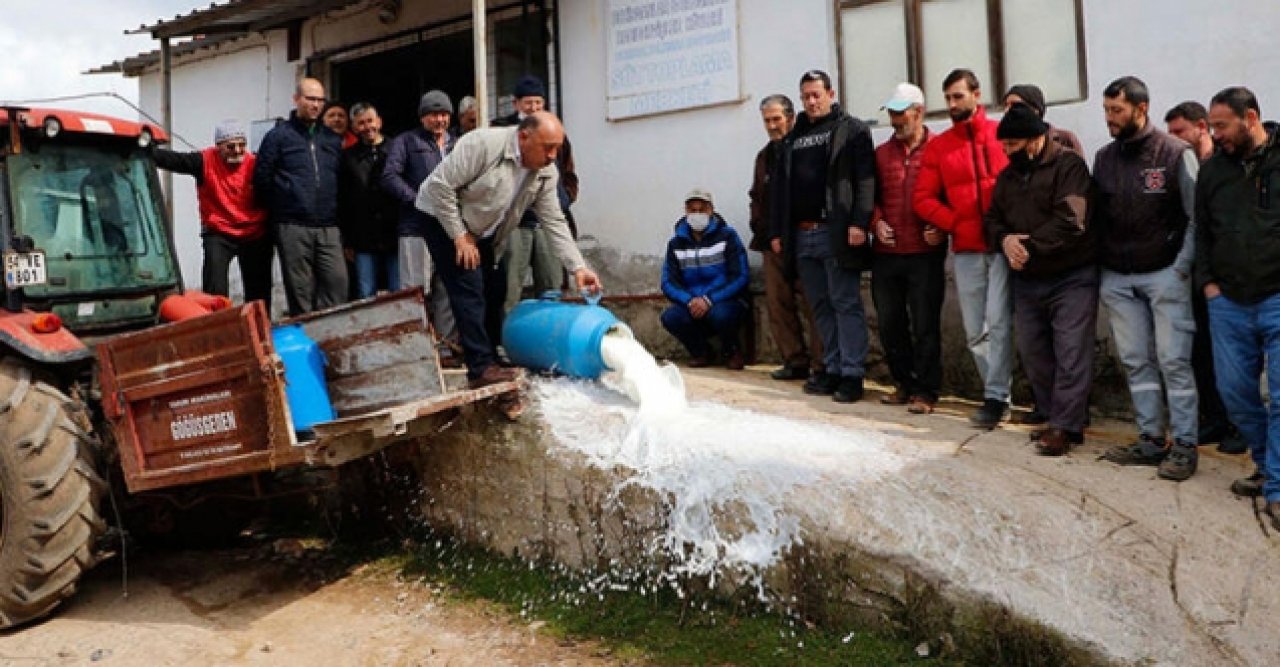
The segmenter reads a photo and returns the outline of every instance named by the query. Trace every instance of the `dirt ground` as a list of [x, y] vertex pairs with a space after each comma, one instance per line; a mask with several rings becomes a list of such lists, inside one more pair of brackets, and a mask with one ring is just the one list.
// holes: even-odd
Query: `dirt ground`
[[239, 665], [320, 666], [569, 665], [621, 665], [599, 646], [556, 639], [541, 631], [542, 623], [529, 623], [483, 604], [451, 599], [429, 580], [404, 580], [388, 567], [367, 564], [342, 573], [306, 558], [305, 546], [285, 540], [253, 548], [155, 553], [129, 559], [128, 597], [123, 595], [120, 559], [101, 564], [82, 582], [81, 591], [49, 620], [0, 635], [0, 667], [36, 667], [74, 665], [143, 666], [181, 665], [185, 667]]

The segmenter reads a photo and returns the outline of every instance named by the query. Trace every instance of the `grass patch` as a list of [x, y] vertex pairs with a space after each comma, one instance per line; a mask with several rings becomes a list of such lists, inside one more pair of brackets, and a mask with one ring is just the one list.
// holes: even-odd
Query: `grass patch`
[[600, 642], [621, 659], [634, 658], [670, 665], [805, 665], [876, 666], [913, 664], [956, 665], [960, 663], [919, 658], [910, 644], [864, 632], [838, 632], [812, 627], [752, 602], [731, 603], [704, 596], [681, 596], [669, 586], [655, 588], [632, 582], [625, 584], [585, 578], [550, 565], [535, 566], [441, 538], [431, 538], [387, 558], [407, 576], [420, 576], [448, 586], [453, 596], [492, 602], [524, 620], [546, 622], [544, 630], [554, 635]]

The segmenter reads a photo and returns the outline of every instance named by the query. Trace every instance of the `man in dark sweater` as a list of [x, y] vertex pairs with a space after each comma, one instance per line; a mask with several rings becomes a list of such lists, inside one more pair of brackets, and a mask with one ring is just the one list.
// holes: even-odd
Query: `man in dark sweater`
[[273, 245], [266, 224], [266, 212], [256, 203], [252, 184], [255, 156], [247, 151], [246, 133], [239, 121], [221, 122], [214, 130], [214, 146], [198, 152], [180, 153], [158, 148], [153, 148], [153, 156], [158, 167], [195, 177], [200, 215], [203, 258], [201, 289], [210, 294], [229, 296], [228, 270], [232, 258], [238, 261], [246, 301], [263, 300], [269, 314], [271, 307]]
[[1125, 465], [1159, 465], [1158, 476], [1180, 482], [1195, 473], [1198, 460], [1198, 396], [1190, 359], [1195, 328], [1190, 295], [1190, 278], [1194, 249], [1194, 192], [1199, 163], [1186, 143], [1157, 129], [1148, 117], [1149, 93], [1144, 82], [1128, 75], [1111, 83], [1104, 91], [1104, 108], [1108, 129], [1115, 140], [1098, 151], [1093, 167], [1097, 198], [1095, 222], [1100, 236], [1101, 300], [1107, 310], [1117, 354], [1127, 376], [1139, 433], [1135, 443], [1110, 449], [1104, 455], [1108, 460]]
[[400, 288], [397, 251], [398, 202], [380, 186], [380, 180], [387, 158], [387, 142], [381, 132], [382, 122], [377, 110], [370, 104], [358, 103], [351, 106], [351, 120], [358, 142], [343, 151], [340, 167], [339, 190], [339, 220], [345, 251], [355, 266], [358, 297], [365, 298], [372, 296], [380, 284], [392, 292]]
[[1088, 225], [1088, 202], [1091, 185], [1088, 169], [1081, 156], [1048, 136], [1049, 128], [1032, 108], [1019, 103], [1010, 107], [998, 126], [997, 135], [1010, 158], [1010, 165], [999, 175], [984, 222], [991, 246], [1002, 248], [1012, 271], [1016, 343], [1038, 407], [1048, 415], [1048, 428], [1031, 434], [1038, 454], [1058, 457], [1083, 440], [1093, 368], [1099, 278], [1093, 230]]
[[[1280, 425], [1275, 406], [1280, 394], [1280, 236], [1274, 232], [1280, 228], [1280, 142], [1275, 128], [1263, 126], [1256, 96], [1246, 88], [1232, 87], [1219, 92], [1211, 101], [1208, 120], [1220, 150], [1205, 163], [1196, 186], [1196, 288], [1202, 290], [1208, 304], [1217, 382], [1230, 416], [1251, 447], [1251, 455], [1257, 469], [1252, 476], [1234, 482], [1230, 489], [1239, 496], [1263, 496], [1275, 530], [1280, 530]], [[1271, 405], [1260, 396], [1259, 383], [1265, 367]]]
[[326, 99], [323, 84], [316, 79], [306, 78], [300, 81], [293, 97], [295, 108], [288, 121], [277, 124], [263, 139], [253, 174], [253, 186], [258, 200], [268, 211], [279, 253], [290, 315], [297, 315], [342, 304], [348, 297], [348, 279], [337, 221], [337, 182], [342, 139], [318, 121]]
[[800, 95], [805, 111], [784, 141], [772, 192], [771, 241], [773, 250], [784, 255], [789, 275], [799, 274], [823, 340], [825, 372], [814, 374], [804, 386], [806, 393], [832, 396], [836, 402], [854, 402], [862, 398], [868, 335], [861, 293], [861, 272], [870, 266], [870, 222], [874, 201], [875, 174], [874, 151], [868, 126], [839, 109], [829, 75], [821, 70], [809, 70], [800, 79]]

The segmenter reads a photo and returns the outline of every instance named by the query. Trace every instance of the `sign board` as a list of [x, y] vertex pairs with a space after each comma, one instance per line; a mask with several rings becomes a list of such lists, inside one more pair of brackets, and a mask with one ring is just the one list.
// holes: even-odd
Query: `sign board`
[[618, 120], [740, 100], [737, 0], [609, 0], [607, 18], [607, 103], [609, 120]]

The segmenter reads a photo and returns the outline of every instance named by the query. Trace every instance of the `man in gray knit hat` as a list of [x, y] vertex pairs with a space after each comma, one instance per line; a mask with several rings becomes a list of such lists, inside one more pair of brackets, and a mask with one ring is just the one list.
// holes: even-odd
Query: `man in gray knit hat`
[[432, 90], [421, 96], [418, 108], [421, 126], [400, 134], [390, 144], [381, 182], [384, 189], [400, 202], [398, 261], [401, 287], [423, 286], [429, 298], [432, 323], [442, 340], [448, 343], [456, 340], [456, 328], [445, 289], [435, 270], [424, 239], [427, 226], [436, 223], [433, 217], [414, 206], [420, 186], [453, 148], [456, 137], [449, 132], [453, 108], [449, 97], [441, 90]]

